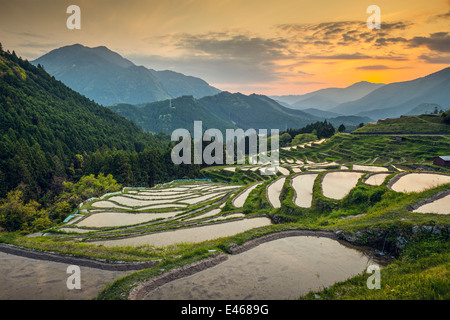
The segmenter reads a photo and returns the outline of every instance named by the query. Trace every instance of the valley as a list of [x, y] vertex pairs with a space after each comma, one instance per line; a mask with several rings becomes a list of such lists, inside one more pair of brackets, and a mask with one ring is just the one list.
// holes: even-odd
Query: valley
[[[344, 106], [334, 104], [326, 117], [287, 107], [264, 95], [220, 92], [196, 96], [164, 92], [141, 101], [123, 101], [117, 97], [105, 107], [71, 89], [45, 71], [47, 67], [30, 63], [9, 52], [0, 51], [1, 118], [0, 207], [0, 268], [6, 291], [2, 291], [1, 299], [89, 299], [108, 300], [201, 299], [448, 299], [450, 168], [434, 162], [434, 158], [449, 156], [448, 112], [405, 116], [365, 123], [366, 114], [349, 112], [343, 116], [337, 110], [353, 110], [353, 104], [390, 87], [391, 83], [374, 86], [363, 83], [349, 89], [364, 88], [351, 93], [327, 92]], [[195, 119], [203, 121], [205, 128], [232, 129], [280, 129], [279, 149], [267, 152], [280, 154], [277, 163], [250, 163], [245, 149], [246, 163], [208, 164], [174, 164], [170, 153], [175, 145], [168, 134], [179, 127], [189, 130]], [[63, 50], [76, 49], [103, 64], [107, 61], [117, 67], [136, 71], [138, 67], [104, 47], [90, 48], [76, 46]], [[65, 282], [67, 265], [83, 266], [82, 276], [90, 274], [83, 282], [81, 291], [70, 291]], [[367, 267], [376, 265], [381, 269], [382, 289], [372, 290], [367, 287]], [[443, 83], [435, 79], [448, 74], [448, 68], [412, 83], [414, 87], [431, 78], [440, 92]], [[405, 109], [414, 110], [417, 101], [404, 102]]]

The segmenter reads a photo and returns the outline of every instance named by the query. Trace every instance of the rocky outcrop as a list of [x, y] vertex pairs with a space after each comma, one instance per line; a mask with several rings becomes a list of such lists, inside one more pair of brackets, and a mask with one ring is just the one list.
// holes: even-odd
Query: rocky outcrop
[[338, 239], [344, 240], [355, 245], [364, 245], [369, 246], [378, 250], [378, 254], [383, 255], [390, 254], [388, 255], [398, 256], [401, 251], [410, 241], [419, 236], [442, 236], [447, 239], [450, 233], [450, 228], [444, 226], [417, 225], [410, 227], [397, 227], [381, 228], [371, 227], [353, 232], [337, 229], [334, 232]]

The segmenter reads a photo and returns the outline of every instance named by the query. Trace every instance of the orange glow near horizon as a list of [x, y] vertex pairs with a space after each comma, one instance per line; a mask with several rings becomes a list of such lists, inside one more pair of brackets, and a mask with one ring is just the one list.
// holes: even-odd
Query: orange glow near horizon
[[373, 3], [367, 0], [322, 1], [293, 0], [229, 0], [220, 2], [208, 0], [132, 0], [128, 1], [78, 0], [82, 16], [82, 30], [70, 31], [64, 26], [67, 18], [65, 11], [72, 1], [50, 0], [43, 2], [29, 0], [0, 0], [2, 27], [0, 37], [3, 47], [31, 60], [59, 47], [79, 43], [90, 47], [105, 46], [137, 64], [158, 70], [168, 69], [201, 78], [222, 90], [247, 94], [254, 93], [270, 95], [301, 94], [328, 87], [345, 87], [360, 81], [387, 83], [411, 80], [450, 66], [450, 0], [428, 0], [425, 6], [423, 0], [399, 1], [378, 0], [377, 4], [381, 9], [381, 29], [370, 30], [366, 25], [367, 7]]

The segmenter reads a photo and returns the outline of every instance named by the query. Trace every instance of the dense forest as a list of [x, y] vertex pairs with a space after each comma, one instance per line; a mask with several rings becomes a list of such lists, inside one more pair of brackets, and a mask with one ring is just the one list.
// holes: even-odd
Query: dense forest
[[[117, 184], [123, 186], [151, 186], [178, 178], [198, 176], [199, 166], [175, 166], [170, 159], [170, 154], [173, 144], [168, 135], [146, 133], [134, 123], [72, 90], [50, 75], [40, 66], [34, 66], [29, 62], [18, 57], [15, 52], [3, 51], [0, 44], [0, 198], [4, 198], [0, 204], [0, 230], [8, 210], [23, 212], [22, 216], [34, 216], [28, 211], [37, 212], [42, 219], [52, 217], [51, 213], [60, 202], [62, 193], [67, 192], [66, 183], [77, 183], [84, 177], [92, 175], [112, 175]], [[64, 209], [55, 221], [59, 221], [75, 209], [74, 204], [68, 202], [61, 205]], [[8, 230], [26, 229], [26, 222], [22, 227], [20, 218], [17, 223], [8, 224]], [[14, 209], [14, 202], [17, 206], [20, 202], [28, 210]]]
[[335, 129], [333, 125], [325, 120], [326, 121], [318, 121], [314, 123], [309, 124], [304, 127], [299, 129], [295, 129], [291, 128], [287, 129], [286, 132], [287, 133], [293, 137], [294, 137], [299, 134], [310, 133], [314, 133], [317, 137], [318, 139], [327, 138], [328, 138], [334, 135], [336, 130]]
[[[329, 122], [327, 120], [323, 121], [317, 121], [314, 123], [309, 124], [302, 128], [296, 129], [290, 128], [285, 131], [280, 132], [280, 146], [283, 147], [297, 145], [318, 139], [328, 138], [334, 135], [336, 131], [335, 127]], [[338, 129], [339, 133], [345, 131], [345, 127], [342, 123]]]

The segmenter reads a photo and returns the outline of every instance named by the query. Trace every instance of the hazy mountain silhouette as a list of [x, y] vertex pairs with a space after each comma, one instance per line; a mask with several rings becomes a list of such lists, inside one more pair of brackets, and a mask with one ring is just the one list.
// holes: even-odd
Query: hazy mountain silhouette
[[422, 103], [434, 103], [446, 108], [450, 108], [450, 67], [423, 77], [408, 81], [392, 83], [377, 89], [358, 100], [343, 103], [332, 109], [330, 111], [347, 115], [354, 115], [367, 116], [373, 119], [377, 119], [389, 117], [397, 117], [408, 112], [416, 106]]
[[309, 108], [328, 111], [342, 103], [359, 99], [371, 92], [385, 85], [384, 84], [376, 83], [372, 83], [365, 81], [361, 81], [344, 88], [328, 88], [322, 89], [302, 95], [272, 96], [275, 99], [290, 104], [291, 108], [304, 110]]
[[103, 105], [110, 105], [118, 103], [128, 103], [135, 104], [152, 102], [189, 94], [199, 98], [208, 95], [217, 94], [220, 90], [209, 85], [201, 79], [170, 71], [158, 71], [146, 68], [142, 66], [137, 66], [129, 60], [103, 46], [91, 48], [78, 44], [56, 49], [31, 62], [36, 65], [40, 64], [53, 76], [74, 90]]

